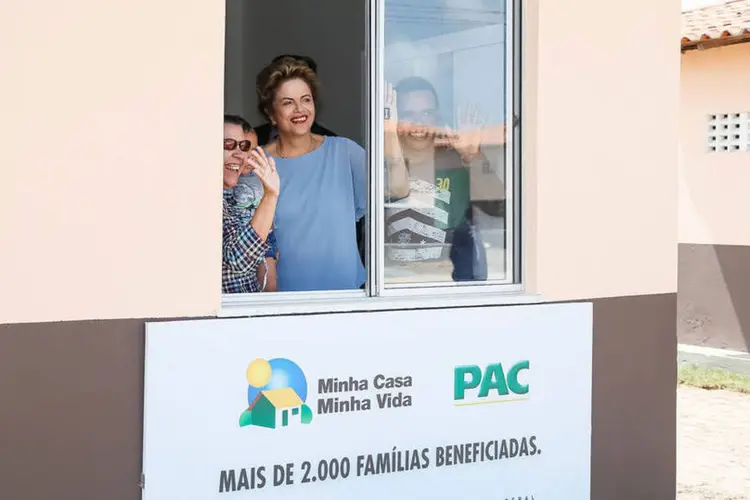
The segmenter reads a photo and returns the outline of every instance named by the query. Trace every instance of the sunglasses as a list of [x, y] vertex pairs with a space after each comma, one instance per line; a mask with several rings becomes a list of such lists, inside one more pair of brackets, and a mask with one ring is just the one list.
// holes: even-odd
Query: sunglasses
[[252, 144], [250, 140], [238, 141], [234, 139], [224, 139], [224, 150], [229, 151], [234, 151], [238, 146], [240, 150], [244, 152], [248, 152], [252, 148]]

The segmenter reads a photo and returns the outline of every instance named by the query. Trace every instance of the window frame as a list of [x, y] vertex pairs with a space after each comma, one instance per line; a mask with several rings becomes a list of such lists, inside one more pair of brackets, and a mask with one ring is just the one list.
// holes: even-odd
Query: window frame
[[521, 100], [522, 82], [522, 0], [506, 0], [505, 87], [506, 136], [505, 157], [506, 237], [505, 265], [509, 272], [506, 279], [478, 282], [402, 283], [385, 285], [385, 239], [383, 127], [384, 76], [385, 60], [385, 0], [367, 0], [366, 13], [365, 90], [365, 134], [367, 138], [368, 206], [365, 223], [365, 255], [367, 279], [364, 290], [235, 294], [221, 294], [220, 317], [228, 317], [337, 312], [432, 307], [456, 307], [541, 302], [541, 296], [526, 294], [522, 259], [524, 244], [522, 220], [521, 188], [522, 172], [521, 138], [522, 128]]

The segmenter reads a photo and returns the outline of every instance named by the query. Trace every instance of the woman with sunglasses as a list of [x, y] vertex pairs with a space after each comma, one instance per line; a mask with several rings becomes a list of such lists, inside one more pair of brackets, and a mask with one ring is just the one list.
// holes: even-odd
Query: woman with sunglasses
[[[262, 291], [258, 281], [258, 268], [271, 249], [269, 245], [273, 240], [272, 227], [279, 194], [280, 182], [273, 158], [267, 156], [263, 150], [253, 144], [250, 124], [240, 117], [226, 114], [224, 119], [223, 204], [223, 234], [222, 289], [223, 293], [252, 293]], [[234, 191], [242, 173], [252, 173], [261, 181], [263, 189], [262, 197], [258, 205], [239, 203]]]

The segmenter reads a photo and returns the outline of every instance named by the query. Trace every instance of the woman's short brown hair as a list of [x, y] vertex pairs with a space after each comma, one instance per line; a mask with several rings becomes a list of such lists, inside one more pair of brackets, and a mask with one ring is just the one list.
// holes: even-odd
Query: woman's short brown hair
[[284, 57], [266, 66], [257, 76], [256, 81], [256, 90], [258, 101], [258, 111], [270, 120], [270, 115], [273, 110], [273, 103], [277, 91], [282, 84], [290, 80], [299, 79], [305, 82], [310, 88], [314, 102], [317, 100], [319, 87], [316, 75], [309, 65], [304, 62], [292, 57]]

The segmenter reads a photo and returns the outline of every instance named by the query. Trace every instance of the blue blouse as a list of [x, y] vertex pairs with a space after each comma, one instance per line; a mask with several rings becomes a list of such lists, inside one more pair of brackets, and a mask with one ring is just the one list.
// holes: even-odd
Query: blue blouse
[[316, 150], [296, 158], [288, 159], [274, 157], [281, 182], [281, 186], [274, 224], [274, 231], [280, 255], [277, 267], [279, 291], [302, 291], [359, 289], [367, 277], [357, 247], [356, 222], [365, 215], [367, 203], [366, 156], [363, 148], [349, 139], [341, 137], [324, 137], [324, 142]]

